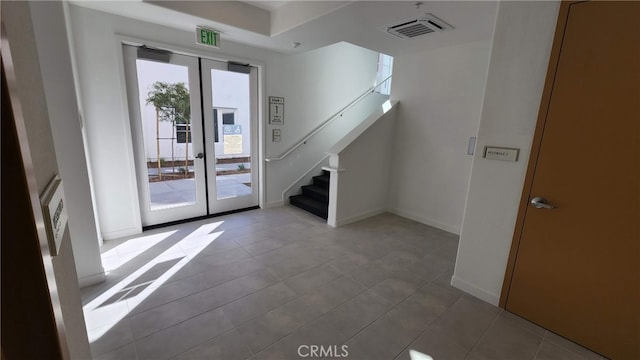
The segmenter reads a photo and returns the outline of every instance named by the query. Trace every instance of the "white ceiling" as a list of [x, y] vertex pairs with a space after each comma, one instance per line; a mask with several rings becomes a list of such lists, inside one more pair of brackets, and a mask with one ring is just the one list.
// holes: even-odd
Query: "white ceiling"
[[[497, 6], [497, 2], [464, 1], [426, 1], [418, 9], [413, 1], [357, 1], [332, 12], [279, 35], [275, 40], [285, 44], [298, 41], [303, 44], [302, 48], [315, 48], [339, 41], [347, 41], [363, 47], [396, 56], [401, 53], [422, 51], [427, 49], [452, 45], [489, 38], [492, 36]], [[432, 13], [453, 26], [455, 29], [439, 33], [434, 33], [410, 39], [401, 39], [386, 33], [386, 26], [427, 13]]]
[[267, 10], [272, 11], [276, 10], [281, 7], [287, 3], [291, 1], [292, 0], [284, 1], [263, 1], [257, 0], [259, 1], [244, 1], [244, 2], [257, 7]]
[[[171, 1], [171, 10], [162, 4], [166, 2], [147, 3], [140, 0], [128, 1], [85, 1], [77, 0], [74, 4], [193, 32], [196, 25], [206, 25], [220, 30], [222, 41], [233, 41], [287, 53], [304, 52], [341, 41], [346, 41], [366, 48], [396, 56], [401, 53], [414, 52], [490, 38], [493, 31], [497, 6], [497, 1], [424, 1], [423, 5], [417, 7], [414, 1], [359, 1], [324, 3], [316, 1], [257, 1], [235, 2], [239, 9], [247, 9], [248, 5], [260, 7], [255, 13], [266, 10], [270, 13], [272, 34], [276, 25], [288, 30], [270, 36], [250, 30], [252, 19], [246, 19], [246, 27], [237, 22], [232, 25], [224, 23], [224, 17], [217, 17], [216, 21], [202, 17], [202, 12], [195, 13], [186, 6], [179, 7], [190, 2]], [[384, 32], [384, 26], [409, 18], [419, 16], [428, 12], [432, 13], [452, 25], [455, 29], [440, 33], [434, 33], [411, 39], [400, 39]], [[291, 47], [295, 41], [303, 44], [297, 48]]]

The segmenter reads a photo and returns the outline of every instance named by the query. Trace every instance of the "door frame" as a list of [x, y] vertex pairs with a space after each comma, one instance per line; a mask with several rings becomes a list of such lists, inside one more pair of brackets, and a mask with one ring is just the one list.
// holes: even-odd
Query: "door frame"
[[[1, 245], [2, 253], [2, 268], [9, 281], [2, 281], [2, 293], [3, 307], [11, 307], [13, 311], [9, 315], [5, 312], [2, 318], [2, 327], [20, 324], [2, 336], [3, 343], [0, 349], [2, 359], [18, 354], [37, 357], [46, 356], [56, 359], [71, 359], [68, 336], [64, 320], [58, 282], [50, 250], [49, 236], [45, 230], [45, 220], [43, 216], [30, 147], [28, 141], [23, 108], [23, 99], [18, 91], [19, 87], [11, 47], [14, 42], [8, 38], [4, 21], [0, 25], [2, 89], [2, 163], [4, 171], [14, 172], [11, 181], [4, 181], [3, 186], [13, 186], [11, 193], [3, 194], [2, 205], [2, 238], [6, 244], [12, 243], [13, 246]], [[6, 219], [14, 220], [17, 216], [17, 221], [5, 224]], [[28, 330], [37, 327], [41, 331], [35, 332]], [[21, 241], [10, 241], [18, 237]], [[31, 286], [20, 286], [26, 282]]]
[[[121, 86], [120, 97], [124, 111], [123, 115], [127, 125], [132, 122], [129, 110], [129, 100], [127, 95], [123, 45], [140, 46], [145, 45], [160, 49], [167, 49], [177, 54], [199, 57], [205, 59], [246, 64], [256, 67], [258, 72], [257, 97], [258, 145], [257, 149], [258, 155], [258, 206], [264, 209], [266, 205], [266, 182], [264, 157], [266, 157], [266, 102], [265, 69], [266, 65], [263, 61], [247, 58], [234, 56], [214, 49], [165, 42], [161, 39], [157, 41], [147, 37], [132, 36], [119, 33], [115, 33], [112, 43], [116, 50], [117, 74]], [[133, 138], [130, 125], [124, 127], [124, 135], [128, 138], [127, 149], [130, 174], [128, 180], [134, 195], [139, 198], [135, 165], [133, 160], [134, 156]], [[134, 221], [136, 226], [123, 233], [123, 236], [141, 233], [143, 229], [138, 200], [134, 203], [136, 217]]]
[[216, 160], [219, 154], [216, 154], [214, 143], [206, 136], [214, 133], [213, 106], [211, 102], [215, 96], [213, 92], [211, 70], [227, 71], [228, 62], [208, 59], [200, 59], [200, 71], [202, 102], [202, 112], [205, 146], [205, 163], [207, 168], [214, 170], [207, 173], [208, 204], [208, 210], [210, 214], [222, 213], [239, 209], [252, 207], [259, 202], [259, 174], [252, 169], [257, 169], [260, 159], [253, 155], [258, 152], [259, 147], [258, 134], [258, 122], [261, 121], [257, 118], [258, 108], [258, 68], [249, 65], [250, 71], [247, 75], [249, 80], [249, 143], [251, 155], [251, 185], [252, 191], [250, 195], [221, 199], [217, 199], [217, 182], [218, 176], [215, 170]]
[[[142, 109], [138, 101], [140, 97], [140, 91], [138, 82], [137, 53], [138, 47], [122, 44], [123, 48], [127, 94], [132, 97], [129, 106], [129, 113], [132, 143], [141, 220], [144, 227], [157, 225], [207, 215], [206, 180], [204, 159], [194, 158], [194, 184], [195, 200], [194, 204], [156, 209], [150, 208], [151, 198], [150, 184], [148, 180], [146, 150], [146, 141], [143, 126]], [[199, 63], [198, 58], [179, 54], [170, 54], [173, 58], [165, 64], [177, 65], [187, 67], [188, 75], [191, 109], [191, 118], [198, 121], [191, 121], [192, 149], [194, 154], [204, 152], [201, 106]]]
[[530, 197], [544, 130], [559, 62], [562, 45], [570, 8], [574, 4], [585, 2], [587, 1], [562, 1], [560, 7], [546, 76], [533, 139], [521, 197], [518, 210], [514, 231], [499, 302], [499, 307], [506, 309], [507, 300], [512, 281], [516, 260], [521, 238], [523, 232], [525, 219], [527, 211], [530, 207], [528, 201]]

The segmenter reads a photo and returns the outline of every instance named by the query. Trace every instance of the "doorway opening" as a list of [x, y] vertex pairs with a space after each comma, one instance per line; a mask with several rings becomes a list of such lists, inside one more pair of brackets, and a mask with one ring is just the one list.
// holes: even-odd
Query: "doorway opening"
[[123, 45], [127, 86], [142, 224], [145, 227], [258, 206], [258, 155], [257, 68], [250, 66], [239, 67], [236, 63], [230, 68], [227, 63], [143, 47]]

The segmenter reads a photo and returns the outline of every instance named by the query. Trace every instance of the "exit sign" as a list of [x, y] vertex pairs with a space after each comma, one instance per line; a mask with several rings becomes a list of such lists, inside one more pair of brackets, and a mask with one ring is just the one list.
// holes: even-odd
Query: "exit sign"
[[196, 43], [204, 45], [219, 48], [219, 41], [220, 39], [219, 34], [217, 31], [202, 27], [196, 27]]

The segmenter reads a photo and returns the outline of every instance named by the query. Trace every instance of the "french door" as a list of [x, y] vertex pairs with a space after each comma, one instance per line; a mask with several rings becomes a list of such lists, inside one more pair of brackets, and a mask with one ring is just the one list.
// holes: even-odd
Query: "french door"
[[123, 45], [131, 124], [142, 225], [147, 226], [192, 218], [258, 205], [257, 126], [257, 68], [226, 63], [142, 47]]
[[231, 66], [235, 71], [229, 71], [229, 64], [224, 62], [201, 59], [201, 67], [205, 139], [205, 152], [212, 155], [206, 157], [207, 169], [216, 169], [209, 172], [207, 184], [209, 201], [208, 207], [211, 214], [254, 206], [258, 205], [258, 164], [257, 151], [258, 147], [257, 108], [258, 97], [257, 76], [257, 68], [235, 64]]

